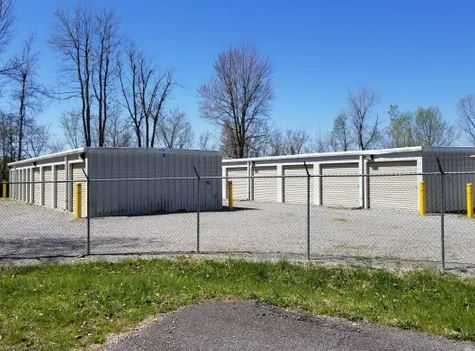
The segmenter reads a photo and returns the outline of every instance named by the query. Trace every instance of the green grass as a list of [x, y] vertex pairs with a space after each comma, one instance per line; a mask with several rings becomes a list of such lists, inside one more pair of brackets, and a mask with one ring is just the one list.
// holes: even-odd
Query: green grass
[[222, 262], [181, 259], [175, 260], [128, 261], [119, 263], [88, 263], [73, 265], [49, 265], [26, 267], [0, 267], [0, 350], [65, 350], [104, 342], [108, 334], [123, 330], [156, 313], [172, 311], [181, 306], [215, 298], [256, 299], [287, 308], [307, 311], [312, 313], [342, 317], [353, 320], [363, 319], [382, 324], [414, 329], [461, 339], [475, 340], [475, 281], [427, 271], [397, 274], [375, 269], [355, 268], [326, 268], [319, 266], [292, 265], [286, 262], [274, 263], [255, 263], [240, 261], [228, 261]]

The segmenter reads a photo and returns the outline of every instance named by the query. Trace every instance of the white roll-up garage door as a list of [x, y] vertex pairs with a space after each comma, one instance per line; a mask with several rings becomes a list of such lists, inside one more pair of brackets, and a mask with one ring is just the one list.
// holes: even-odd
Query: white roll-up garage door
[[258, 178], [261, 177], [277, 176], [276, 166], [270, 166], [268, 167], [254, 167], [254, 201], [273, 202], [277, 202], [277, 178]]
[[[369, 206], [373, 208], [397, 208], [417, 210], [417, 175], [389, 176], [380, 176], [386, 174], [393, 174], [416, 173], [417, 169], [416, 161], [402, 161], [400, 162], [376, 162], [368, 164], [369, 172]], [[370, 175], [379, 175], [373, 177]]]
[[41, 205], [41, 193], [42, 183], [39, 183], [42, 181], [40, 175], [40, 168], [34, 168], [33, 170], [34, 188], [34, 204], [39, 205]]
[[248, 176], [247, 172], [247, 168], [227, 168], [227, 174], [228, 180], [232, 182], [233, 186], [233, 196], [235, 200], [249, 200], [248, 185], [248, 178], [232, 178], [235, 177], [246, 177]]
[[[284, 180], [284, 202], [289, 203], [296, 203], [301, 204], [307, 202], [307, 173], [305, 167], [301, 166], [288, 166], [284, 168], [284, 176], [299, 176], [297, 177], [286, 177]], [[310, 191], [311, 203], [313, 203], [313, 194], [314, 182], [315, 178], [311, 177], [310, 180]], [[313, 170], [312, 166], [308, 166], [310, 174], [312, 174]]]
[[65, 179], [65, 172], [64, 165], [60, 165], [56, 167], [56, 181], [58, 182], [56, 185], [56, 189], [57, 193], [56, 198], [56, 208], [63, 210], [65, 210], [65, 199], [66, 187], [66, 183], [63, 182], [67, 179]]
[[84, 167], [83, 163], [72, 164], [72, 169], [73, 191], [73, 204], [72, 211], [75, 207], [75, 196], [74, 194], [76, 190], [76, 184], [80, 183], [82, 192], [81, 201], [81, 209], [83, 217], [87, 216], [87, 185], [85, 176], [83, 171], [83, 167]]
[[357, 163], [353, 164], [342, 164], [322, 165], [322, 175], [339, 175], [343, 177], [322, 177], [322, 202], [324, 206], [335, 207], [354, 208], [361, 207], [360, 194], [360, 177], [356, 176], [359, 172]]
[[43, 168], [44, 176], [44, 200], [43, 205], [46, 207], [52, 208], [53, 206], [53, 183], [49, 183], [53, 181], [53, 177], [52, 168], [50, 165], [49, 167], [45, 167]]

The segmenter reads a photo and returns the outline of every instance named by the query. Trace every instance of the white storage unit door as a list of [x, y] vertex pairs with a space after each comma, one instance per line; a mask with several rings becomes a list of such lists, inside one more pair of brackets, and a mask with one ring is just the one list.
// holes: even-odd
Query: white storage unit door
[[233, 196], [235, 200], [249, 200], [248, 189], [248, 178], [231, 178], [234, 177], [246, 177], [248, 176], [247, 172], [247, 168], [231, 168], [227, 170], [227, 177], [231, 177], [228, 180], [232, 182], [233, 186]]
[[73, 211], [75, 207], [75, 200], [76, 184], [81, 183], [81, 205], [82, 217], [87, 216], [87, 185], [85, 176], [83, 171], [83, 167], [84, 167], [83, 163], [76, 163], [72, 165], [72, 169], [73, 191], [73, 206], [71, 210]]
[[[301, 166], [288, 166], [284, 168], [284, 176], [303, 176], [301, 177], [294, 177], [284, 178], [284, 202], [288, 203], [292, 203], [303, 204], [307, 202], [307, 173], [305, 167]], [[315, 178], [311, 177], [310, 180], [310, 191], [311, 203], [313, 203], [313, 194], [314, 182]], [[313, 174], [313, 168], [308, 165], [310, 174]]]
[[56, 192], [57, 190], [56, 199], [56, 208], [63, 210], [67, 209], [66, 208], [65, 205], [66, 183], [60, 181], [65, 181], [65, 170], [64, 165], [59, 165], [61, 166], [56, 166], [56, 181], [58, 182], [56, 186]]
[[51, 208], [53, 207], [53, 183], [49, 183], [54, 180], [53, 179], [52, 167], [50, 165], [49, 167], [45, 167], [43, 168], [44, 176], [44, 182], [45, 180], [44, 187], [44, 206]]
[[349, 163], [345, 164], [340, 164], [322, 165], [322, 175], [347, 175], [347, 177], [322, 177], [322, 204], [325, 206], [333, 207], [356, 208], [361, 207], [360, 196], [360, 177], [354, 175], [359, 175], [358, 164], [356, 163]]
[[33, 171], [34, 188], [34, 204], [39, 205], [41, 205], [41, 193], [42, 183], [35, 183], [37, 182], [41, 182], [40, 172], [40, 168], [34, 168]]
[[273, 176], [277, 175], [276, 167], [272, 166], [266, 167], [263, 166], [259, 167], [254, 167], [254, 201], [271, 202], [277, 202], [277, 178], [260, 178], [258, 177]]
[[[377, 176], [369, 178], [369, 206], [372, 208], [400, 208], [404, 209], [417, 210], [417, 175], [407, 175], [405, 176]], [[368, 164], [369, 173], [371, 175], [410, 173], [416, 173], [417, 170], [416, 161], [402, 161], [400, 162], [376, 162]]]

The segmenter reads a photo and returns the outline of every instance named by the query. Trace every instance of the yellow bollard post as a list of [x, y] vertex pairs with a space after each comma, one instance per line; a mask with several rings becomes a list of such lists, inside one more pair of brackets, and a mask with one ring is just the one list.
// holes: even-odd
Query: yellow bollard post
[[79, 183], [75, 185], [74, 198], [74, 217], [77, 219], [81, 218], [81, 210], [82, 206], [81, 201], [81, 183]]
[[425, 189], [425, 185], [424, 181], [420, 181], [422, 182], [419, 182], [418, 193], [418, 211], [420, 216], [425, 216], [426, 212], [426, 202]]
[[232, 181], [228, 181], [227, 184], [228, 202], [228, 207], [229, 209], [233, 209], [234, 207], [233, 190], [233, 188]]
[[467, 213], [467, 217], [469, 218], [473, 218], [474, 211], [473, 192], [473, 187], [472, 183], [467, 183], [466, 188], [466, 193]]
[[2, 184], [2, 196], [3, 198], [7, 198], [8, 196], [8, 185], [7, 181], [3, 181]]

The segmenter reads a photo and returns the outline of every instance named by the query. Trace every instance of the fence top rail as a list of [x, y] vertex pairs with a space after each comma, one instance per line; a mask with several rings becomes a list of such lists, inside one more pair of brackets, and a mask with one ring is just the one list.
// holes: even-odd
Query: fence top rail
[[[358, 174], [337, 174], [319, 175], [315, 174], [289, 175], [271, 175], [237, 176], [199, 176], [200, 180], [222, 180], [245, 179], [271, 179], [294, 178], [305, 178], [309, 177], [314, 178], [348, 178], [352, 177], [356, 178], [363, 177], [367, 178], [380, 177], [391, 177], [414, 176], [438, 176], [443, 175], [439, 172], [409, 172], [404, 173]], [[64, 180], [23, 181], [11, 181], [7, 183], [11, 185], [18, 184], [59, 184], [63, 183], [110, 182], [130, 182], [134, 181], [138, 182], [143, 181], [189, 181], [196, 180], [197, 176], [186, 176], [182, 177], [174, 176], [170, 176], [166, 177], [142, 177], [98, 178]], [[475, 171], [453, 171], [451, 172], [445, 172], [442, 174], [446, 176], [469, 175], [475, 175]]]

